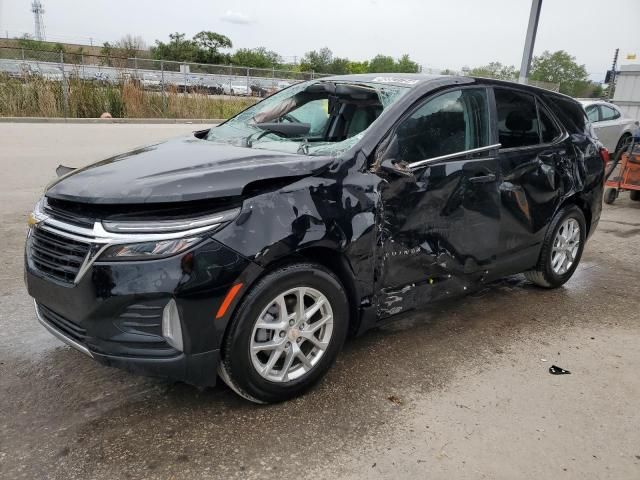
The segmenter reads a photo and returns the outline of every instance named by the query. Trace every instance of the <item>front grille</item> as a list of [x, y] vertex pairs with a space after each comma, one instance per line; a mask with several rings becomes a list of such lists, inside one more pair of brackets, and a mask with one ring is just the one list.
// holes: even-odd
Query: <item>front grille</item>
[[90, 244], [70, 239], [41, 228], [34, 228], [31, 234], [30, 243], [31, 244], [30, 253], [31, 260], [35, 268], [43, 274], [56, 280], [66, 283], [73, 283], [90, 249]]
[[85, 343], [87, 337], [87, 333], [85, 329], [58, 314], [41, 304], [37, 304], [37, 307], [40, 314], [41, 318], [66, 336], [81, 344]]

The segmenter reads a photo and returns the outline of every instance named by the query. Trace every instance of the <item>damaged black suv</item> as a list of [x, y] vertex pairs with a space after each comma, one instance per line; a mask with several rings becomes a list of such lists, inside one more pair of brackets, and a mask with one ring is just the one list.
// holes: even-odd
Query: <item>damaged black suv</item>
[[601, 213], [605, 151], [601, 150], [580, 104], [563, 95], [518, 84], [466, 77], [387, 74], [342, 76], [296, 84], [258, 103], [223, 124], [192, 136], [143, 148], [65, 173], [49, 186], [31, 214], [26, 250], [26, 282], [39, 320], [52, 334], [104, 364], [180, 380], [199, 386], [214, 386], [218, 374], [234, 391], [254, 402], [275, 402], [298, 395], [321, 378], [335, 360], [347, 335], [361, 333], [400, 313], [464, 293], [505, 275], [523, 272], [530, 281], [545, 288], [559, 287], [573, 275], [588, 236], [594, 231]]

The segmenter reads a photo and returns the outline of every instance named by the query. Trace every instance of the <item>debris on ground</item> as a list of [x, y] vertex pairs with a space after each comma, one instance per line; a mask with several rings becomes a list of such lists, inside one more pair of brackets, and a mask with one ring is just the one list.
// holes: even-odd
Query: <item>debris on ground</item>
[[549, 373], [553, 375], [560, 375], [567, 374], [571, 374], [571, 372], [567, 370], [561, 368], [555, 365], [552, 365], [549, 369]]
[[390, 395], [392, 396], [387, 397], [388, 400], [396, 405], [400, 406], [403, 405], [403, 401], [398, 397], [394, 395]]

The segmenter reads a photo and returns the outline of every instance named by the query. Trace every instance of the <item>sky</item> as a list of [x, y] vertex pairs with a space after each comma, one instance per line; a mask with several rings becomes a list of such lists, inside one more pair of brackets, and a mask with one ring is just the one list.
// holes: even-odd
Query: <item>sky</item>
[[[89, 43], [90, 38], [97, 44], [118, 39], [125, 34], [139, 35], [151, 46], [156, 39], [166, 40], [171, 32], [185, 32], [189, 37], [202, 30], [211, 30], [229, 36], [235, 48], [265, 47], [280, 53], [288, 62], [308, 51], [326, 46], [337, 56], [360, 60], [368, 59], [380, 53], [397, 57], [407, 53], [425, 68], [460, 70], [464, 66], [475, 67], [494, 61], [519, 67], [532, 0], [277, 0], [183, 0], [179, 1], [141, 0], [41, 0], [45, 8], [46, 33], [48, 40]], [[586, 66], [592, 80], [601, 80], [611, 64], [614, 50], [619, 47], [623, 64], [626, 54], [635, 52], [640, 60], [640, 27], [632, 25], [632, 19], [640, 19], [640, 0], [543, 0], [542, 10], [534, 54], [564, 49]], [[34, 31], [30, 0], [0, 0], [0, 36], [17, 36]]]

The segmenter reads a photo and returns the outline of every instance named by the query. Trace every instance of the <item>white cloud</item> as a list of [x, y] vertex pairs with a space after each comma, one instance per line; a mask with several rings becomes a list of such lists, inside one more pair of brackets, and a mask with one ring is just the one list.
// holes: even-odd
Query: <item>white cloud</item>
[[252, 23], [248, 16], [240, 12], [233, 11], [227, 10], [224, 15], [221, 16], [221, 20], [225, 22], [236, 24], [247, 24]]

